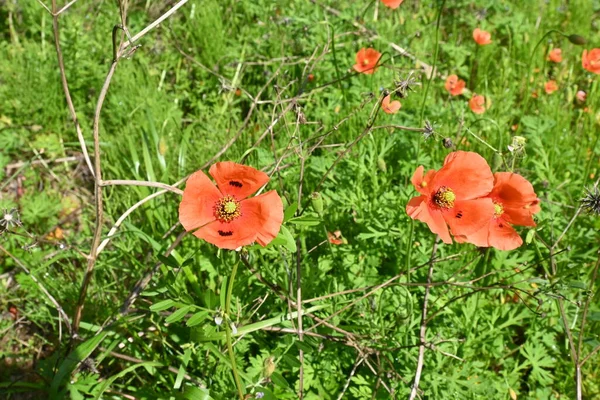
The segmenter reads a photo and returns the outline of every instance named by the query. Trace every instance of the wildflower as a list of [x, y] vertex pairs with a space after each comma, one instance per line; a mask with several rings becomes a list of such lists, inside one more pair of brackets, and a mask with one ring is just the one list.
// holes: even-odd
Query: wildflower
[[211, 166], [209, 173], [216, 182], [216, 187], [202, 171], [194, 172], [187, 181], [179, 209], [179, 220], [187, 231], [194, 231], [194, 235], [221, 248], [233, 249], [256, 242], [264, 247], [277, 236], [283, 219], [283, 202], [275, 190], [251, 198], [247, 197], [255, 192], [269, 181], [269, 177], [264, 173], [253, 168], [231, 162], [220, 162]]
[[381, 0], [384, 5], [392, 9], [395, 9], [399, 7], [403, 2], [403, 0]]
[[587, 95], [586, 91], [580, 90], [576, 92], [576, 99], [580, 102], [582, 103], [586, 101]]
[[594, 213], [600, 215], [600, 189], [596, 186], [591, 189], [586, 189], [586, 195], [581, 201], [581, 205], [590, 213]]
[[415, 188], [421, 195], [410, 200], [406, 208], [407, 214], [412, 218], [425, 222], [433, 233], [438, 234], [445, 243], [452, 243], [450, 233], [456, 236], [473, 234], [489, 222], [489, 218], [494, 214], [494, 206], [492, 200], [488, 198], [480, 198], [488, 195], [493, 187], [493, 175], [487, 163], [478, 153], [459, 151], [450, 153], [446, 158], [443, 166], [439, 171], [429, 170], [425, 175], [423, 166], [418, 167], [411, 180]]
[[476, 114], [483, 114], [486, 110], [486, 99], [484, 96], [480, 95], [474, 93], [472, 97], [469, 101], [469, 106], [472, 111]]
[[544, 89], [547, 94], [551, 94], [557, 90], [558, 90], [558, 86], [556, 82], [557, 81], [551, 80], [547, 82], [546, 82], [544, 86]]
[[591, 72], [596, 74], [600, 74], [600, 48], [593, 48], [588, 54], [588, 50], [584, 50], [582, 56], [582, 64], [583, 68]]
[[555, 63], [560, 63], [562, 60], [562, 50], [559, 48], [555, 48], [550, 51], [548, 56], [548, 60]]
[[483, 46], [491, 43], [491, 34], [478, 28], [475, 28], [473, 32], [473, 38], [478, 45]]
[[361, 48], [356, 54], [356, 63], [353, 67], [357, 72], [367, 74], [372, 74], [376, 71], [378, 62], [382, 54], [376, 50], [372, 48]]
[[459, 79], [457, 75], [454, 74], [447, 77], [445, 84], [445, 89], [453, 96], [461, 95], [463, 93], [465, 86], [465, 81], [460, 79]]
[[506, 146], [510, 152], [514, 152], [518, 153], [524, 151], [526, 143], [526, 138], [521, 136], [514, 136], [510, 145]]
[[307, 80], [309, 82], [313, 82], [315, 78], [314, 74], [310, 73], [309, 75], [308, 73]]
[[344, 239], [341, 237], [342, 235], [341, 231], [338, 230], [332, 233], [327, 231], [328, 242], [334, 245], [339, 245], [344, 244]]
[[396, 101], [391, 101], [390, 95], [386, 95], [383, 99], [381, 104], [383, 111], [389, 114], [396, 114], [401, 107], [401, 103], [399, 101], [395, 100]]
[[530, 182], [520, 175], [509, 172], [494, 173], [494, 187], [487, 197], [493, 201], [494, 213], [483, 228], [472, 234], [456, 238], [457, 242], [465, 241], [481, 247], [494, 247], [501, 250], [512, 250], [522, 245], [523, 240], [511, 225], [528, 226], [536, 226], [533, 215], [541, 210], [538, 199]]

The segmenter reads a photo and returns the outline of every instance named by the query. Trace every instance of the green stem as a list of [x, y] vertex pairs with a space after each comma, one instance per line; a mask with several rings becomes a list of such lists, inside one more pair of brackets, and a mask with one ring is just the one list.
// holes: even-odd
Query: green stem
[[[243, 389], [241, 383], [237, 370], [235, 356], [233, 349], [232, 343], [231, 332], [231, 326], [227, 323], [226, 329], [226, 337], [227, 347], [231, 363], [232, 369], [233, 374], [237, 389], [240, 400], [244, 399]], [[231, 301], [233, 286], [238, 265], [238, 262], [236, 262], [233, 267], [228, 286], [226, 295], [225, 312], [227, 318], [227, 322], [229, 322], [230, 318], [229, 318], [231, 306]]]
[[[532, 68], [534, 58], [536, 54], [538, 48], [543, 41], [548, 36], [553, 33], [557, 33], [563, 36], [568, 38], [568, 36], [561, 32], [553, 29], [545, 33], [542, 37], [537, 43], [531, 55], [528, 66], [526, 78], [526, 90], [524, 94], [524, 104], [521, 108], [521, 114], [519, 120], [519, 122], [522, 120], [524, 114], [531, 96], [529, 94], [530, 84], [531, 66]], [[519, 130], [521, 130], [521, 122], [519, 124]]]

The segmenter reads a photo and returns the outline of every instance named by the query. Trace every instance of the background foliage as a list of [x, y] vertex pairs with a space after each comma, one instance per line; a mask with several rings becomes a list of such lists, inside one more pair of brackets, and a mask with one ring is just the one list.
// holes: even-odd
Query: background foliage
[[[584, 188], [593, 186], [600, 172], [598, 77], [581, 68], [581, 49], [559, 34], [544, 35], [552, 29], [587, 37], [587, 50], [598, 46], [599, 1], [489, 1], [457, 0], [444, 4], [438, 36], [435, 21], [443, 2], [407, 0], [395, 11], [378, 2], [192, 0], [140, 41], [141, 49], [119, 63], [102, 112], [100, 134], [103, 178], [175, 183], [215, 159], [242, 162], [273, 174], [269, 188], [277, 189], [287, 204], [285, 234], [268, 248], [249, 248], [248, 255], [222, 252], [190, 235], [183, 237], [177, 214], [179, 197], [171, 192], [158, 196], [132, 212], [99, 257], [85, 303], [79, 338], [72, 341], [41, 283], [71, 317], [75, 310], [94, 227], [94, 183], [85, 163], [64, 99], [53, 38], [52, 17], [38, 2], [0, 1], [0, 209], [18, 208], [22, 224], [0, 235], [0, 334], [0, 393], [7, 398], [151, 398], [230, 399], [237, 396], [224, 341], [224, 326], [235, 323], [235, 364], [250, 398], [297, 399], [301, 383], [304, 399], [408, 398], [414, 378], [420, 344], [426, 347], [418, 396], [433, 399], [525, 399], [576, 398], [575, 368], [560, 306], [576, 343], [581, 335], [583, 356], [599, 346], [600, 307], [591, 276], [598, 257], [600, 218], [578, 211]], [[449, 150], [442, 145], [443, 138], [451, 138], [454, 148], [481, 153], [496, 170], [503, 169], [501, 158], [533, 184], [543, 204], [536, 229], [520, 231], [528, 243], [512, 253], [439, 243], [424, 224], [411, 222], [404, 210], [414, 191], [409, 179], [418, 165], [438, 169]], [[99, 93], [113, 57], [111, 30], [120, 22], [119, 6], [110, 0], [78, 1], [60, 16], [60, 39], [69, 85], [88, 149], [92, 150], [92, 120]], [[104, 237], [126, 209], [159, 189], [136, 186], [106, 186]], [[493, 106], [481, 117], [467, 108], [468, 95], [450, 98], [444, 88], [444, 76], [455, 73], [467, 81], [468, 90], [490, 97]], [[165, 13], [175, 2], [131, 1], [128, 8], [128, 29], [134, 34]], [[416, 81], [397, 114], [375, 113], [380, 94], [411, 76]], [[355, 52], [365, 46], [384, 52], [385, 65], [372, 75], [351, 75]], [[596, 353], [582, 366], [584, 398], [600, 398], [600, 364]], [[153, 269], [153, 278], [125, 315], [119, 311], [138, 280]], [[224, 316], [226, 285], [234, 264], [240, 264], [233, 289], [232, 312]], [[419, 340], [429, 265], [434, 267], [427, 304], [425, 344]], [[470, 36], [476, 26], [492, 32], [492, 45], [477, 47]], [[296, 311], [298, 280], [302, 288], [304, 337], [298, 337]], [[427, 119], [437, 133], [426, 141], [421, 133], [384, 126], [423, 127]], [[317, 189], [324, 198], [324, 213], [316, 213], [308, 196]], [[563, 63], [548, 64], [546, 54], [553, 47], [563, 48]], [[508, 151], [515, 134], [527, 138], [523, 152]], [[559, 90], [548, 96], [542, 87], [549, 78], [558, 81]], [[330, 245], [326, 232], [340, 231], [345, 243]], [[438, 64], [430, 86], [422, 65]], [[574, 100], [577, 89], [588, 92], [585, 105]], [[589, 312], [582, 318], [583, 306], [590, 300]]]

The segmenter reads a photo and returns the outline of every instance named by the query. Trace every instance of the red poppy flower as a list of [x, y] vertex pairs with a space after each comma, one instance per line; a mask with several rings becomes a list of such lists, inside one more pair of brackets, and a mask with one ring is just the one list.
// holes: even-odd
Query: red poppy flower
[[216, 182], [216, 187], [203, 171], [197, 171], [188, 178], [179, 209], [179, 219], [186, 231], [194, 231], [194, 235], [221, 248], [233, 249], [256, 242], [264, 247], [277, 236], [283, 220], [283, 202], [275, 190], [253, 197], [247, 198], [269, 181], [269, 177], [264, 173], [253, 168], [231, 162], [220, 162], [211, 166], [209, 173]]
[[392, 9], [395, 9], [399, 7], [403, 2], [403, 0], [382, 0], [383, 4], [388, 7]]
[[557, 90], [558, 90], [558, 86], [556, 82], [557, 81], [551, 80], [547, 82], [546, 82], [544, 87], [545, 91], [547, 94], [551, 94]]
[[493, 189], [487, 197], [493, 201], [495, 210], [493, 215], [482, 229], [472, 234], [456, 238], [458, 242], [466, 241], [481, 247], [494, 247], [501, 250], [512, 250], [522, 245], [523, 241], [512, 225], [529, 226], [537, 226], [531, 215], [540, 211], [539, 201], [531, 184], [523, 177], [517, 174], [508, 172], [502, 172], [494, 174], [495, 181]]
[[478, 28], [475, 28], [473, 32], [473, 38], [477, 44], [481, 46], [486, 45], [491, 43], [491, 35], [489, 32], [482, 30]]
[[555, 63], [560, 63], [562, 60], [562, 50], [559, 48], [554, 48], [549, 52], [548, 59], [549, 60]]
[[582, 56], [582, 64], [583, 68], [591, 72], [596, 74], [600, 74], [600, 48], [593, 48], [588, 54], [588, 50], [584, 50]]
[[382, 108], [386, 113], [390, 114], [394, 114], [401, 108], [401, 104], [398, 100], [393, 101], [392, 102], [389, 94], [388, 96], [384, 97], [381, 104]]
[[484, 96], [480, 95], [474, 93], [472, 97], [469, 101], [469, 106], [472, 111], [476, 114], [482, 114], [485, 112], [486, 108], [486, 100]]
[[491, 199], [482, 197], [487, 196], [493, 188], [493, 175], [487, 162], [478, 153], [458, 151], [450, 153], [446, 158], [443, 166], [439, 171], [429, 170], [424, 176], [424, 166], [419, 166], [412, 177], [411, 181], [416, 189], [421, 195], [410, 200], [406, 208], [407, 214], [412, 218], [425, 222], [433, 233], [438, 234], [445, 243], [452, 243], [450, 232], [456, 236], [462, 235], [466, 236], [479, 230], [488, 223], [494, 212], [494, 206]]
[[449, 75], [445, 83], [445, 89], [453, 96], [461, 95], [463, 93], [465, 86], [465, 81], [460, 79], [459, 79], [457, 75]]
[[353, 67], [357, 72], [367, 74], [372, 74], [376, 71], [378, 62], [382, 54], [376, 50], [372, 48], [361, 48], [356, 54], [356, 63]]

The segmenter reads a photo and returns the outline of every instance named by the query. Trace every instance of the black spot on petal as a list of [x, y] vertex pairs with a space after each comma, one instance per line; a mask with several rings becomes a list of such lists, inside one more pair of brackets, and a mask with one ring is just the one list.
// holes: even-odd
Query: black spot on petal
[[218, 230], [218, 233], [219, 235], [225, 237], [234, 235], [232, 231], [226, 231]]
[[456, 215], [454, 216], [459, 219], [462, 218], [463, 214], [462, 211], [458, 211]]
[[229, 185], [232, 186], [239, 188], [240, 188], [244, 185], [241, 182], [232, 180], [233, 181], [229, 181]]

